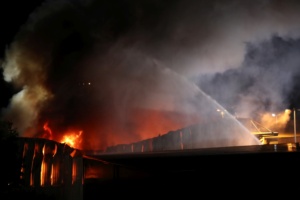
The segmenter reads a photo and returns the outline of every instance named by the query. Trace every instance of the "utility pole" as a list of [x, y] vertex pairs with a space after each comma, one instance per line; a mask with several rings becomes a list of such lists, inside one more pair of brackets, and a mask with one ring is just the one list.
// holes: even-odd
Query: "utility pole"
[[299, 145], [299, 143], [297, 142], [296, 131], [297, 133], [296, 128], [296, 111], [299, 111], [300, 109], [295, 109], [294, 107], [294, 136], [295, 148], [298, 149], [300, 148]]
[[296, 143], [297, 142], [296, 135], [296, 110], [294, 107], [294, 142]]

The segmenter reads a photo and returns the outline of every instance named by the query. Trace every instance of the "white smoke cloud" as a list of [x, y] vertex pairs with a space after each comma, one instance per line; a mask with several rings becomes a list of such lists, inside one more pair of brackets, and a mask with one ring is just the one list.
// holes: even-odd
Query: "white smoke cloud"
[[[174, 67], [178, 71], [189, 76], [196, 74], [222, 72], [231, 68], [235, 68], [239, 67], [243, 60], [245, 55], [245, 45], [249, 42], [260, 42], [270, 38], [275, 34], [283, 37], [292, 38], [298, 38], [300, 33], [300, 27], [298, 21], [300, 16], [299, 11], [300, 10], [299, 3], [295, 1], [286, 1], [283, 3], [279, 1], [251, 1], [244, 2], [232, 0], [230, 1], [192, 1], [192, 3], [181, 2], [175, 10], [173, 15], [169, 14], [168, 22], [169, 34], [166, 44], [162, 47], [168, 56], [173, 62], [170, 66]], [[177, 57], [172, 59], [172, 56]]]
[[[299, 16], [299, 3], [295, 1], [255, 1], [243, 2], [235, 0], [225, 1], [144, 1], [140, 2], [132, 1], [47, 1], [38, 8], [30, 16], [27, 23], [23, 25], [8, 49], [6, 60], [3, 66], [5, 80], [14, 83], [21, 91], [12, 98], [8, 109], [4, 112], [7, 118], [13, 118], [20, 113], [16, 124], [20, 130], [29, 129], [49, 117], [55, 118], [57, 123], [62, 125], [78, 123], [89, 117], [94, 118], [92, 123], [108, 124], [104, 118], [114, 121], [110, 127], [93, 127], [97, 132], [128, 130], [127, 136], [138, 134], [129, 119], [134, 109], [138, 108], [186, 113], [197, 116], [199, 107], [199, 92], [186, 80], [195, 80], [203, 75], [215, 73], [225, 73], [231, 69], [236, 70], [242, 67], [248, 54], [247, 44], [262, 42], [272, 38], [274, 34], [284, 38], [298, 39], [300, 31]], [[236, 94], [241, 88], [235, 85], [226, 89], [230, 95], [239, 95], [243, 103], [241, 113], [254, 109], [252, 103], [261, 92], [256, 93], [256, 85], [248, 94]], [[91, 87], [78, 91], [78, 86], [89, 82]], [[280, 92], [270, 93], [271, 98], [282, 99]], [[123, 128], [116, 128], [115, 124], [121, 123]], [[107, 137], [102, 133], [103, 141]], [[212, 96], [217, 95], [212, 91]]]

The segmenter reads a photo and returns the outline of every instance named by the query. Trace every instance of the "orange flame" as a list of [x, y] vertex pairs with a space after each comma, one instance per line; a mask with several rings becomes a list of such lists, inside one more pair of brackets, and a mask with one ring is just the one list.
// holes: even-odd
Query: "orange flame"
[[46, 138], [52, 140], [52, 130], [49, 128], [48, 123], [49, 122], [46, 122], [43, 127], [43, 128], [45, 131], [44, 136], [43, 134], [43, 138]]
[[79, 131], [78, 133], [74, 132], [69, 132], [64, 134], [63, 139], [59, 142], [64, 143], [65, 143], [70, 146], [75, 148], [79, 148], [81, 143], [81, 139], [80, 135], [81, 136], [83, 131]]
[[[69, 130], [62, 134], [63, 136], [58, 139], [57, 138], [59, 137], [55, 137], [56, 140], [61, 143], [64, 143], [70, 146], [70, 147], [80, 149], [81, 147], [81, 136], [83, 132], [82, 130], [78, 131], [72, 130], [71, 131]], [[46, 122], [43, 126], [44, 131], [45, 131], [42, 137], [48, 139], [53, 140], [53, 136], [55, 135], [50, 127], [48, 122]]]

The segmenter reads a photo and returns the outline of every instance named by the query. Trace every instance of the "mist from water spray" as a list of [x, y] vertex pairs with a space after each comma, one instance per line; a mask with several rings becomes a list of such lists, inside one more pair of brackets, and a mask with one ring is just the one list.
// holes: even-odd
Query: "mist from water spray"
[[[283, 78], [282, 67], [292, 58], [298, 58], [299, 17], [300, 4], [296, 1], [254, 1], [243, 3], [237, 0], [227, 1], [212, 0], [206, 1], [157, 1], [66, 1], [47, 1], [31, 14], [27, 23], [23, 25], [8, 49], [3, 69], [5, 80], [23, 91], [12, 97], [10, 105], [2, 112], [11, 119], [21, 131], [29, 129], [30, 136], [34, 136], [48, 119], [53, 132], [61, 134], [68, 128], [79, 128], [83, 126], [85, 130], [82, 135], [88, 137], [86, 146], [90, 146], [89, 142], [99, 141], [104, 145], [109, 145], [124, 141], [131, 141], [165, 133], [170, 128], [176, 129], [207, 118], [206, 127], [212, 131], [225, 125], [212, 127], [215, 123], [208, 126], [210, 117], [214, 118], [218, 115], [215, 106], [227, 114], [230, 120], [239, 127], [239, 133], [246, 131], [238, 121], [218, 103], [229, 109], [231, 105], [240, 107], [239, 114], [252, 112], [254, 106], [257, 111], [270, 103], [270, 99], [280, 103], [290, 94], [287, 90], [297, 78], [293, 76], [299, 69], [298, 59], [293, 61]], [[182, 78], [174, 78], [174, 73], [197, 80], [201, 89], [181, 84]], [[266, 49], [261, 47], [269, 46], [267, 41], [276, 34], [282, 38], [294, 38], [290, 40], [278, 41]], [[263, 59], [254, 59], [258, 57], [268, 58], [275, 63], [275, 68]], [[245, 48], [245, 43], [256, 44], [253, 50]], [[158, 60], [169, 68], [153, 64], [153, 60]], [[201, 75], [213, 74], [211, 79], [206, 80]], [[154, 132], [150, 134], [139, 130], [150, 129]], [[281, 56], [286, 52], [295, 52], [285, 57]], [[265, 73], [261, 73], [263, 65], [267, 65]], [[259, 76], [256, 74], [268, 74], [267, 78]], [[209, 139], [214, 138], [208, 134], [204, 134]], [[282, 62], [277, 62], [277, 58], [282, 58]], [[121, 136], [119, 140], [115, 140], [117, 136]], [[195, 81], [186, 81], [190, 84]]]
[[[205, 115], [209, 119], [211, 114], [213, 119], [206, 122], [201, 122], [192, 126], [193, 131], [197, 133], [193, 135], [197, 135], [194, 142], [195, 143], [194, 148], [200, 148], [223, 147], [237, 146], [252, 145], [262, 145], [261, 141], [247, 128], [230, 113], [226, 109], [210, 96], [204, 92], [201, 88], [194, 83], [190, 81], [185, 77], [179, 74], [172, 70], [171, 73], [177, 77], [182, 80], [198, 93], [206, 100], [203, 103], [203, 98], [198, 98], [199, 101], [202, 101], [201, 105], [202, 106], [198, 108], [201, 115]], [[203, 112], [204, 107], [205, 109], [209, 108], [208, 113], [207, 111]], [[222, 117], [216, 117], [215, 115], [216, 113]]]
[[199, 114], [199, 120], [194, 123], [178, 129], [173, 129], [161, 135], [143, 140], [136, 141], [132, 143], [123, 143], [108, 147], [104, 152], [111, 153], [128, 153], [132, 152], [137, 153], [141, 152], [173, 150], [182, 150], [207, 148], [226, 147], [241, 146], [256, 145], [260, 145], [262, 144], [258, 138], [230, 113], [216, 101], [204, 92], [197, 86], [186, 78], [161, 64], [159, 66], [164, 69], [163, 71], [168, 73], [170, 77], [186, 86], [186, 87], [190, 92], [189, 100], [193, 100], [193, 110]]

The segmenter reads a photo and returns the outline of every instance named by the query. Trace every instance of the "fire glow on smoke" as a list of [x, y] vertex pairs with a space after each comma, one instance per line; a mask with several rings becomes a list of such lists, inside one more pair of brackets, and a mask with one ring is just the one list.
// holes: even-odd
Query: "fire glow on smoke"
[[[42, 138], [53, 140], [53, 139], [57, 141], [57, 142], [64, 143], [68, 145], [73, 148], [82, 149], [81, 142], [82, 144], [82, 138], [81, 136], [83, 132], [82, 130], [70, 130], [66, 132], [62, 133], [55, 134], [56, 138], [56, 139], [53, 138], [53, 134], [51, 129], [48, 124], [48, 122], [46, 122], [43, 127], [44, 131]], [[62, 138], [57, 138], [57, 136], [59, 136]]]
[[[5, 81], [12, 83], [20, 91], [11, 98], [9, 106], [2, 111], [3, 116], [14, 124], [23, 137], [42, 137], [68, 143], [72, 146], [85, 149], [105, 149], [105, 147], [122, 143], [129, 143], [153, 137], [197, 123], [206, 123], [217, 117], [215, 100], [227, 109], [233, 109], [240, 115], [252, 117], [254, 113], [266, 113], [271, 110], [288, 108], [287, 96], [291, 96], [293, 85], [299, 73], [299, 15], [300, 5], [295, 1], [253, 1], [245, 3], [236, 0], [224, 1], [220, 0], [184, 1], [126, 1], [119, 0], [117, 4], [110, 1], [47, 1], [35, 10], [23, 26], [8, 49], [3, 67]], [[215, 139], [219, 135], [211, 135], [211, 139]], [[206, 94], [212, 98], [207, 100]]]
[[[170, 131], [179, 129], [192, 124], [195, 124], [199, 122], [199, 116], [193, 116], [185, 115], [181, 113], [176, 113], [159, 111], [143, 110], [137, 110], [130, 116], [132, 117], [130, 120], [135, 123], [135, 130], [140, 130], [140, 135], [139, 139], [121, 138], [123, 137], [111, 139], [115, 142], [115, 144], [136, 142], [136, 141], [150, 138], [165, 134]], [[81, 149], [87, 149], [89, 148], [83, 145], [83, 140], [86, 139], [84, 131], [74, 128], [62, 129], [54, 130], [49, 124], [49, 120], [43, 126], [43, 130], [40, 135], [36, 136], [43, 138], [57, 141], [61, 143], [65, 143], [70, 146], [74, 148]], [[108, 135], [114, 135], [113, 132]], [[63, 129], [65, 131], [59, 131]]]
[[290, 120], [291, 114], [292, 111], [290, 109], [286, 109], [285, 111], [278, 113], [266, 113], [262, 114], [261, 118], [260, 120], [262, 124], [264, 124], [265, 127], [268, 127], [273, 130], [278, 132], [283, 131], [284, 131], [286, 127], [289, 120]]

